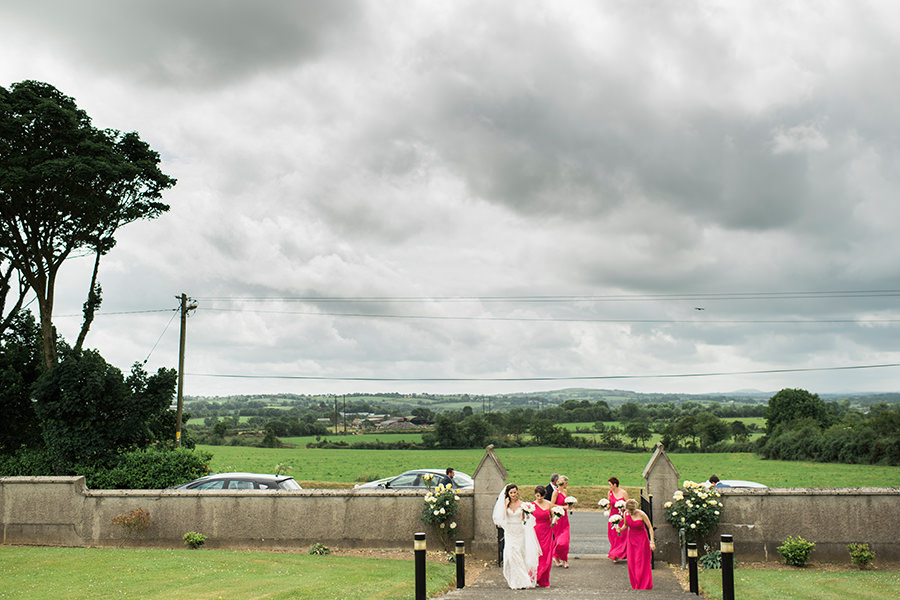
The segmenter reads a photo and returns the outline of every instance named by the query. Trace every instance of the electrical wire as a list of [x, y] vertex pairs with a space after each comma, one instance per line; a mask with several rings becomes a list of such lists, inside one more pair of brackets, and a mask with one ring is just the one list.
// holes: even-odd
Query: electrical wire
[[199, 373], [186, 373], [190, 376], [199, 377], [242, 379], [312, 380], [329, 381], [395, 382], [527, 382], [550, 381], [584, 381], [638, 379], [668, 379], [747, 375], [772, 374], [807, 372], [820, 372], [900, 367], [900, 362], [883, 364], [778, 369], [719, 372], [668, 374], [634, 375], [571, 376], [555, 377], [507, 377], [421, 378], [347, 377], [313, 376], [223, 374]]

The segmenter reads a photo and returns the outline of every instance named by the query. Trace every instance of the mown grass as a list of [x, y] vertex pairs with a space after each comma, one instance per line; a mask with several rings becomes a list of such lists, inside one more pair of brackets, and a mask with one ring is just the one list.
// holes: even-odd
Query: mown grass
[[[279, 464], [305, 487], [317, 487], [311, 482], [337, 482], [350, 487], [356, 482], [390, 476], [412, 468], [444, 468], [449, 465], [472, 476], [484, 454], [484, 449], [452, 450], [371, 450], [287, 448], [275, 449], [221, 446], [199, 446], [213, 453], [211, 467], [214, 472], [236, 471], [273, 472]], [[900, 467], [763, 460], [750, 453], [673, 454], [669, 455], [682, 480], [705, 481], [713, 472], [724, 479], [743, 479], [757, 481], [772, 487], [900, 487]], [[641, 475], [651, 456], [651, 452], [632, 453], [544, 447], [497, 448], [498, 455], [509, 474], [508, 480], [523, 486], [545, 484], [553, 472], [567, 475], [572, 486], [605, 486], [609, 476], [617, 476], [624, 486], [638, 487], [644, 484]]]
[[[301, 598], [361, 600], [365, 599], [398, 600], [415, 596], [415, 573], [412, 551], [408, 560], [348, 557], [344, 556], [312, 556], [304, 554], [191, 550], [0, 547], [0, 599], [35, 600], [58, 598], [73, 600], [104, 598], [177, 599], [206, 600], [254, 598], [272, 600]], [[429, 561], [426, 570], [429, 597], [449, 588], [455, 576], [455, 565]]]
[[[734, 570], [734, 597], [746, 600], [781, 600], [787, 598], [794, 600], [814, 600], [879, 599], [900, 597], [900, 572], [799, 570], [789, 569], [738, 569]], [[704, 570], [700, 572], [699, 581], [702, 595], [709, 600], [722, 598], [721, 570]]]

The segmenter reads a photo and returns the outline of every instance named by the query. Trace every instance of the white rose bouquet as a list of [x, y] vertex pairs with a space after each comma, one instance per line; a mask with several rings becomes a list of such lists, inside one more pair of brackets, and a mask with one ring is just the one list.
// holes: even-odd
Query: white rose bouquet
[[551, 507], [551, 526], [554, 526], [558, 520], [566, 514], [566, 509], [558, 505], [554, 505], [556, 506]]
[[623, 520], [622, 516], [618, 514], [615, 514], [609, 517], [608, 522], [616, 529], [617, 535], [621, 535], [621, 523]]
[[524, 524], [527, 520], [533, 513], [535, 509], [535, 504], [530, 502], [523, 502], [521, 506], [523, 517], [523, 522]]

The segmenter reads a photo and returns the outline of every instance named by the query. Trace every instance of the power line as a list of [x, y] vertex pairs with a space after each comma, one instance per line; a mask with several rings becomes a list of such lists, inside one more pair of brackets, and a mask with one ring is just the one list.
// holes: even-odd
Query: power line
[[411, 378], [353, 377], [266, 375], [191, 373], [186, 374], [195, 377], [243, 379], [311, 380], [330, 381], [385, 382], [519, 382], [564, 381], [618, 380], [627, 379], [667, 379], [747, 375], [811, 372], [820, 372], [900, 367], [900, 363], [889, 363], [885, 364], [857, 365], [846, 366], [798, 368], [719, 372], [668, 374], [579, 376], [547, 377], [498, 377], [430, 378], [423, 377]]
[[356, 318], [428, 320], [494, 321], [529, 322], [614, 323], [680, 324], [702, 325], [707, 324], [838, 324], [842, 323], [861, 324], [871, 324], [900, 322], [900, 318], [896, 319], [757, 319], [750, 320], [726, 319], [639, 319], [625, 318], [621, 319], [601, 318], [565, 318], [543, 317], [510, 317], [419, 315], [384, 314], [366, 313], [345, 313], [302, 311], [284, 311], [209, 307], [203, 310], [218, 312], [244, 312], [258, 314], [273, 314], [311, 316], [322, 316]]
[[640, 301], [669, 300], [738, 300], [836, 298], [893, 297], [900, 296], [900, 290], [892, 289], [881, 290], [838, 290], [816, 291], [758, 292], [702, 293], [688, 293], [597, 295], [516, 295], [494, 296], [272, 296], [268, 297], [256, 296], [214, 296], [196, 298], [203, 301], [282, 302], [325, 303], [353, 302], [358, 303], [383, 302], [387, 303], [424, 302], [520, 302], [524, 303], [587, 302]]

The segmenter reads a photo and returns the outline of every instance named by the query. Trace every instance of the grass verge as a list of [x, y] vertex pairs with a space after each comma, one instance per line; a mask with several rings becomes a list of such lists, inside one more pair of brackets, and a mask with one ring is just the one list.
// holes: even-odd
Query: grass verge
[[[787, 598], [794, 600], [829, 600], [897, 598], [900, 587], [900, 571], [836, 571], [785, 569], [739, 569], [734, 570], [735, 597], [744, 600], [781, 600]], [[699, 576], [701, 595], [709, 600], [722, 598], [721, 570], [702, 570]]]
[[[377, 599], [382, 600], [407, 599], [415, 596], [415, 574], [413, 556], [406, 560], [324, 555], [197, 550], [46, 548], [42, 547], [0, 547], [0, 598], [20, 600], [59, 598], [70, 600], [115, 598], [217, 600], [263, 599], [280, 600], [303, 598], [361, 600]], [[429, 562], [426, 569], [428, 597], [448, 589], [455, 576], [455, 565]]]

